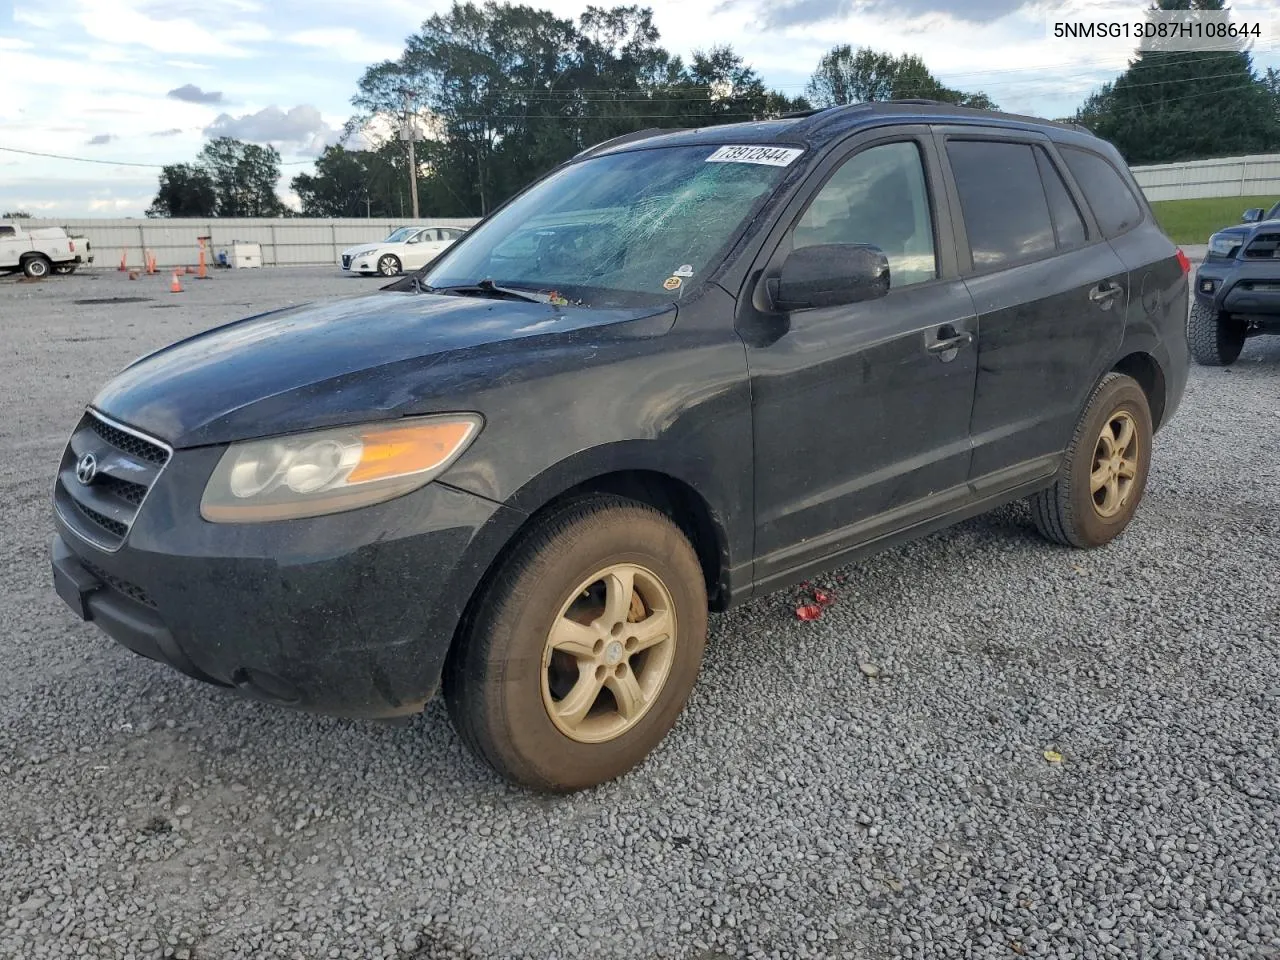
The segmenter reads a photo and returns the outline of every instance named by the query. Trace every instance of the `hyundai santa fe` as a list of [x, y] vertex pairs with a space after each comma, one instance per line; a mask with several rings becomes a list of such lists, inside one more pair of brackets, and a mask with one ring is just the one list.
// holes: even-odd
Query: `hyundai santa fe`
[[265, 701], [350, 717], [391, 718], [415, 714], [440, 689], [462, 740], [508, 779], [560, 792], [605, 782], [641, 761], [676, 722], [700, 670], [709, 614], [1019, 498], [1029, 498], [1036, 528], [1052, 542], [1083, 548], [1103, 546], [1131, 522], [1147, 481], [1154, 432], [1174, 414], [1187, 380], [1187, 260], [1160, 229], [1115, 148], [1075, 127], [937, 104], [900, 102], [835, 108], [764, 122], [629, 135], [584, 151], [505, 204], [432, 264], [376, 293], [275, 310], [201, 333], [132, 363], [101, 390], [75, 426], [55, 478], [52, 568], [58, 595], [126, 647], [204, 681]]

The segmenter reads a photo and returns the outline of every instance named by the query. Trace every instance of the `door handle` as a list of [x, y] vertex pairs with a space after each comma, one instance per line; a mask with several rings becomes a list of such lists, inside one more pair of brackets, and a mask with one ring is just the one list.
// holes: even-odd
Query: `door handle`
[[1090, 300], [1106, 309], [1110, 307], [1112, 299], [1123, 292], [1123, 288], [1120, 284], [1107, 281], [1103, 281], [1091, 289], [1088, 295]]
[[957, 332], [952, 324], [945, 324], [937, 330], [937, 339], [927, 344], [926, 351], [931, 354], [942, 355], [943, 360], [952, 359], [946, 354], [952, 354], [961, 347], [969, 344], [974, 340], [972, 332], [968, 331]]

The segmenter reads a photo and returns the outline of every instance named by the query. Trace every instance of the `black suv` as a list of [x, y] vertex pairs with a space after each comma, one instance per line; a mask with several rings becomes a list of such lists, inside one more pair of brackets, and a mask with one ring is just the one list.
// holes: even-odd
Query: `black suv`
[[1199, 364], [1210, 366], [1226, 366], [1238, 359], [1247, 337], [1262, 334], [1280, 334], [1280, 202], [1267, 211], [1255, 207], [1244, 212], [1241, 224], [1226, 228], [1210, 236], [1206, 257], [1196, 274], [1194, 299], [1188, 325], [1188, 338], [1192, 355]]
[[275, 311], [205, 332], [135, 362], [101, 390], [73, 432], [55, 482], [54, 580], [66, 603], [129, 648], [202, 680], [272, 702], [362, 718], [416, 713], [440, 686], [462, 739], [508, 778], [546, 790], [578, 789], [619, 775], [651, 751], [679, 716], [700, 667], [709, 614], [1016, 499], [1030, 496], [1036, 525], [1052, 542], [1095, 548], [1123, 531], [1144, 493], [1155, 430], [1173, 415], [1186, 381], [1187, 261], [1158, 227], [1115, 149], [1079, 129], [1000, 114], [912, 102], [842, 107], [767, 122], [631, 136], [586, 150], [509, 202], [428, 267], [380, 292]]

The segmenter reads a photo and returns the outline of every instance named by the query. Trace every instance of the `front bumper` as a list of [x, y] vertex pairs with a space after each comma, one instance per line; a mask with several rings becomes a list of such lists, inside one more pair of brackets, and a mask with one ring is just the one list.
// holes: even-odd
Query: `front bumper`
[[1196, 272], [1194, 288], [1197, 301], [1209, 309], [1244, 316], [1280, 317], [1280, 260], [1222, 260], [1204, 262]]
[[343, 271], [355, 273], [371, 273], [377, 271], [376, 260], [367, 254], [351, 256], [345, 254], [340, 258], [339, 265]]
[[131, 650], [194, 677], [269, 702], [347, 717], [391, 717], [418, 712], [437, 688], [447, 651], [465, 606], [490, 563], [524, 517], [517, 512], [437, 482], [386, 503], [325, 517], [257, 524], [210, 524], [199, 517], [197, 500], [219, 449], [180, 451], [161, 474], [123, 545], [110, 552], [87, 541], [58, 514], [51, 553], [55, 589], [72, 610]]

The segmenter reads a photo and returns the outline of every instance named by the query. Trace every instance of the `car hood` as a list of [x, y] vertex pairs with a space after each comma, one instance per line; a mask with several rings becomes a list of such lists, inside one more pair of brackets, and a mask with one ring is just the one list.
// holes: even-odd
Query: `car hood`
[[1280, 219], [1272, 219], [1253, 223], [1230, 225], [1214, 232], [1214, 236], [1226, 235], [1240, 237], [1245, 237], [1257, 232], [1264, 232], [1269, 233], [1280, 232]]
[[629, 309], [561, 308], [546, 304], [427, 294], [380, 292], [370, 295], [305, 304], [234, 322], [168, 346], [129, 365], [100, 391], [92, 405], [109, 416], [181, 448], [456, 408], [473, 392], [501, 379], [516, 376], [537, 349], [589, 349], [592, 340], [605, 336], [657, 336], [673, 324], [676, 310], [671, 304]]

